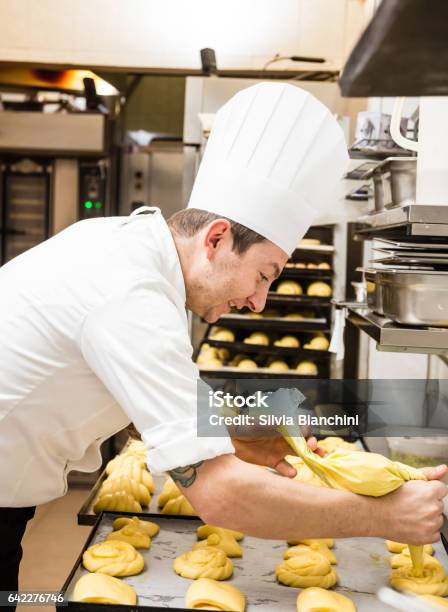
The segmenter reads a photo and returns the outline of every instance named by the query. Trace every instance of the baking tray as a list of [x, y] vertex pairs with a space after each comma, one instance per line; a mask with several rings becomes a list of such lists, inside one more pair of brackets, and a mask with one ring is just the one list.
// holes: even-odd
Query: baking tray
[[375, 240], [384, 244], [393, 249], [414, 250], [448, 250], [448, 242], [438, 242], [400, 241], [377, 237]]
[[334, 273], [332, 269], [318, 269], [298, 268], [284, 267], [281, 274], [281, 279], [295, 279], [299, 280], [302, 279], [307, 280], [315, 278], [322, 279], [327, 279], [331, 282]]
[[292, 257], [296, 257], [298, 255], [302, 252], [312, 252], [329, 254], [330, 253], [334, 253], [335, 249], [334, 245], [322, 244], [318, 245], [301, 245], [297, 246], [292, 255]]
[[290, 369], [283, 371], [275, 371], [271, 369], [262, 367], [254, 369], [242, 369], [235, 367], [224, 366], [212, 368], [207, 368], [205, 364], [199, 366], [201, 377], [206, 378], [249, 379], [309, 379], [328, 378], [328, 370], [315, 376], [298, 374], [296, 370]]
[[[101, 541], [112, 528], [114, 518], [127, 514], [106, 512], [99, 517], [62, 589], [67, 601], [57, 609], [85, 612], [93, 612], [106, 609], [111, 612], [129, 610], [171, 610], [185, 612], [184, 601], [186, 592], [192, 581], [177, 576], [171, 567], [174, 558], [190, 549], [196, 540], [196, 528], [203, 523], [195, 518], [147, 514], [141, 516], [160, 524], [161, 532], [153, 539], [150, 551], [141, 551], [145, 559], [145, 571], [139, 575], [122, 579], [135, 588], [139, 598], [136, 606], [105, 606], [97, 604], [81, 604], [70, 599], [74, 585], [79, 577], [87, 572], [82, 567], [82, 554], [89, 546]], [[246, 536], [242, 541], [243, 555], [242, 559], [233, 559], [235, 575], [227, 582], [238, 588], [245, 594], [247, 602], [246, 612], [295, 612], [296, 600], [299, 590], [278, 584], [274, 574], [276, 565], [282, 561], [283, 552], [287, 549], [286, 541], [264, 540]], [[390, 573], [389, 556], [384, 540], [375, 538], [353, 538], [336, 540], [334, 551], [339, 562], [335, 567], [339, 577], [339, 585], [335, 590], [351, 598], [356, 605], [358, 612], [383, 612], [388, 609], [376, 599], [375, 593], [383, 586], [387, 585]], [[440, 542], [434, 546], [437, 557], [448, 572], [448, 559]]]
[[323, 360], [328, 359], [333, 355], [328, 351], [314, 350], [299, 348], [280, 347], [272, 345], [266, 346], [261, 345], [247, 344], [243, 342], [226, 342], [214, 340], [205, 337], [201, 342], [201, 344], [208, 344], [211, 346], [218, 348], [226, 348], [231, 351], [238, 353], [273, 355], [288, 357], [295, 357], [307, 359]]
[[283, 317], [269, 317], [256, 318], [240, 314], [231, 314], [222, 316], [215, 325], [231, 328], [243, 328], [249, 330], [265, 331], [269, 330], [274, 331], [289, 331], [294, 332], [321, 331], [325, 331], [329, 333], [328, 323], [325, 318], [313, 319], [310, 318], [301, 320], [293, 319], [287, 319]]

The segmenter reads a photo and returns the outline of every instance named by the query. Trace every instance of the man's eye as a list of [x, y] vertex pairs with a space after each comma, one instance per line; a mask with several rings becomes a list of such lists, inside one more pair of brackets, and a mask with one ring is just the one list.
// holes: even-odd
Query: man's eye
[[260, 273], [261, 280], [266, 281], [264, 282], [268, 282], [269, 279], [264, 274]]

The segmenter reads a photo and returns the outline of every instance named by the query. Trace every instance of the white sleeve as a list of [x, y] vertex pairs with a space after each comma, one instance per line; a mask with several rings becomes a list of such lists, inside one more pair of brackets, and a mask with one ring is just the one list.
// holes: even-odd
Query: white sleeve
[[83, 324], [80, 341], [81, 350], [87, 364], [103, 383], [139, 431], [148, 449], [148, 466], [151, 471], [158, 473], [194, 463], [228, 453], [235, 453], [229, 435], [218, 437], [197, 437], [197, 390], [199, 370], [191, 358], [192, 349], [187, 329], [186, 316], [170, 293], [171, 287], [164, 287], [164, 281], [135, 283], [125, 294], [115, 296], [88, 314]]

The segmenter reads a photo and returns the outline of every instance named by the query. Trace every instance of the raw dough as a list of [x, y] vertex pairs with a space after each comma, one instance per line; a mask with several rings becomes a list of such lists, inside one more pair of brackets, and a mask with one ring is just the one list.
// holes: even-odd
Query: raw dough
[[430, 604], [432, 609], [436, 612], [439, 610], [443, 610], [448, 609], [448, 599], [443, 598], [438, 596], [428, 595], [424, 595], [419, 597], [419, 599]]
[[411, 592], [420, 595], [435, 595], [443, 597], [448, 596], [448, 578], [442, 565], [434, 557], [426, 556], [422, 574], [423, 575], [417, 576], [412, 565], [408, 564], [393, 570], [390, 577], [390, 584], [398, 590]]
[[287, 456], [286, 459], [297, 471], [297, 473], [294, 479], [307, 484], [323, 487], [328, 487], [310, 468], [308, 468], [301, 458], [293, 456]]
[[257, 369], [258, 366], [257, 366], [256, 362], [251, 359], [247, 358], [243, 358], [237, 365], [238, 368], [249, 370], [252, 369]]
[[336, 584], [337, 580], [336, 572], [332, 568], [330, 563], [326, 557], [319, 553], [312, 551], [293, 557], [284, 561], [277, 566], [275, 571], [277, 579], [280, 583], [296, 588], [305, 588], [313, 586], [318, 586], [325, 589], [330, 588]]
[[107, 494], [98, 497], [94, 505], [94, 511], [97, 515], [102, 511], [106, 510], [110, 511], [129, 512], [135, 512], [140, 513], [142, 512], [142, 508], [139, 502], [137, 502], [133, 496], [123, 491], [119, 491], [119, 492]]
[[163, 507], [169, 500], [174, 499], [180, 496], [181, 494], [180, 490], [172, 479], [172, 478], [168, 477], [165, 481], [162, 489], [159, 495], [157, 502], [159, 508]]
[[[401, 553], [408, 549], [408, 545], [406, 544], [396, 542], [388, 540], [386, 540], [386, 545], [389, 551], [393, 553]], [[424, 552], [430, 555], [434, 554], [433, 548], [431, 544], [426, 544], [424, 547]]]
[[289, 313], [283, 316], [284, 319], [293, 320], [302, 320], [306, 317], [305, 316], [299, 313]]
[[317, 365], [313, 362], [308, 360], [304, 360], [304, 361], [299, 362], [296, 368], [296, 370], [299, 374], [304, 375], [308, 375], [317, 376], [318, 372], [318, 370]]
[[315, 336], [311, 339], [309, 343], [305, 344], [303, 347], [304, 349], [313, 350], [327, 351], [329, 347], [329, 343], [328, 339], [324, 336], [318, 335], [320, 336]]
[[302, 288], [298, 282], [290, 280], [286, 280], [279, 283], [276, 290], [277, 294], [292, 295], [301, 295], [303, 292]]
[[[406, 546], [402, 553], [398, 553], [391, 556], [389, 560], [392, 568], [394, 569], [408, 565], [412, 564], [411, 554], [408, 547]], [[427, 565], [432, 559], [431, 555], [424, 553], [422, 559], [423, 565]]]
[[73, 592], [73, 600], [86, 603], [108, 604], [135, 605], [137, 602], [137, 595], [132, 587], [122, 580], [108, 575], [93, 573], [83, 575], [76, 583]]
[[197, 528], [197, 533], [198, 539], [202, 539], [207, 538], [210, 534], [214, 533], [227, 535], [233, 537], [235, 540], [240, 541], [244, 538], [244, 533], [234, 530], [215, 526], [206, 524]]
[[337, 592], [327, 590], [317, 587], [312, 587], [303, 590], [298, 596], [297, 601], [297, 612], [356, 612], [355, 604], [347, 597]]
[[337, 564], [337, 560], [335, 555], [328, 547], [325, 543], [317, 542], [313, 542], [305, 546], [304, 544], [289, 547], [285, 552], [283, 556], [284, 559], [288, 559], [297, 555], [310, 552], [310, 550], [321, 554], [326, 557], [330, 564], [335, 565]]
[[149, 549], [151, 544], [151, 539], [149, 535], [131, 524], [122, 527], [121, 529], [113, 531], [107, 535], [106, 540], [117, 540], [129, 543], [136, 548]]
[[254, 332], [249, 336], [245, 338], [243, 342], [247, 344], [261, 345], [268, 346], [269, 344], [269, 339], [268, 335], [262, 332]]
[[321, 241], [319, 239], [309, 238], [303, 238], [299, 243], [299, 249], [301, 246], [320, 245], [321, 243]]
[[245, 608], [245, 597], [243, 593], [234, 586], [206, 578], [200, 578], [192, 583], [187, 592], [186, 597], [186, 608], [191, 609], [201, 609], [237, 612], [244, 612]]
[[145, 467], [139, 462], [134, 461], [134, 462], [124, 464], [120, 467], [114, 470], [108, 477], [107, 482], [124, 476], [146, 487], [150, 493], [154, 493], [154, 482], [152, 476]]
[[307, 268], [310, 269], [317, 269], [317, 267], [318, 267], [316, 263], [310, 262], [307, 264]]
[[233, 572], [233, 564], [223, 551], [217, 548], [210, 547], [206, 547], [185, 553], [176, 558], [173, 563], [173, 567], [176, 573], [183, 577], [195, 580], [199, 578], [210, 578], [216, 580], [225, 580], [231, 576]]
[[147, 487], [142, 484], [135, 481], [126, 476], [121, 476], [117, 478], [111, 478], [114, 474], [113, 472], [111, 475], [102, 485], [99, 492], [99, 497], [108, 494], [113, 494], [122, 491], [130, 495], [143, 506], [148, 506], [150, 502], [151, 497]]
[[236, 341], [235, 340], [234, 332], [229, 329], [222, 327], [216, 327], [212, 329], [209, 338], [215, 340], [219, 341], [232, 342]]
[[300, 341], [294, 336], [288, 335], [286, 335], [281, 338], [275, 341], [274, 344], [276, 346], [291, 348], [299, 348], [300, 346]]
[[286, 371], [290, 370], [288, 365], [285, 361], [281, 360], [272, 360], [268, 366], [268, 369], [275, 371], [281, 372], [282, 371]]
[[96, 572], [113, 576], [129, 576], [138, 574], [144, 569], [144, 561], [142, 556], [131, 544], [117, 540], [111, 540], [98, 543], [88, 548], [83, 554], [83, 564], [86, 569], [91, 572]]
[[145, 459], [135, 454], [122, 453], [118, 455], [108, 462], [106, 466], [106, 474], [109, 475], [127, 465], [132, 465], [136, 463], [144, 467]]
[[331, 269], [331, 267], [329, 263], [327, 262], [322, 262], [317, 265], [318, 269], [323, 269], [327, 270]]
[[332, 294], [332, 290], [330, 286], [326, 283], [322, 281], [317, 281], [310, 284], [307, 289], [307, 296], [326, 297], [330, 297]]
[[230, 534], [223, 530], [219, 532], [210, 533], [207, 538], [193, 545], [193, 550], [203, 548], [209, 546], [218, 548], [224, 552], [229, 557], [242, 557], [242, 549], [235, 538]]
[[297, 539], [289, 540], [287, 541], [288, 545], [296, 545], [303, 544], [308, 546], [312, 544], [313, 543], [320, 543], [324, 544], [329, 548], [333, 548], [334, 546], [334, 540], [331, 538], [325, 538], [323, 539]]
[[188, 500], [184, 495], [180, 494], [178, 497], [169, 500], [164, 506], [161, 511], [162, 514], [175, 515], [193, 516], [197, 516], [197, 513], [192, 506]]
[[137, 529], [147, 534], [151, 538], [155, 536], [159, 533], [160, 529], [159, 525], [153, 522], [139, 519], [140, 518], [133, 516], [135, 517], [120, 517], [116, 518], [113, 522], [113, 529], [118, 530], [122, 528], [127, 525], [133, 525], [135, 529]]

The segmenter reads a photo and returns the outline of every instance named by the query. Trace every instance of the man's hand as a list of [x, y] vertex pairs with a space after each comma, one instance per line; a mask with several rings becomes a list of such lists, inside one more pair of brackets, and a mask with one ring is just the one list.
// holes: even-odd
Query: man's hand
[[[430, 482], [417, 480], [408, 482], [392, 493], [377, 500], [383, 510], [378, 513], [378, 520], [382, 522], [385, 528], [384, 537], [395, 541], [418, 545], [437, 542], [440, 536], [439, 532], [443, 522], [443, 499], [448, 495], [448, 487], [444, 484], [437, 480], [445, 475], [448, 471], [447, 466], [442, 465], [435, 468], [424, 468], [423, 471]], [[378, 534], [378, 529], [374, 526], [375, 530]]]
[[[291, 478], [295, 477], [297, 473], [295, 469], [285, 460], [285, 456], [293, 454], [293, 450], [283, 437], [275, 437], [239, 438], [233, 437], [232, 442], [235, 449], [235, 453], [238, 458], [249, 463], [270, 467], [274, 469], [282, 475]], [[323, 455], [323, 451], [317, 448], [317, 441], [315, 437], [310, 437], [307, 441], [308, 445], [311, 450], [316, 451], [319, 455]]]

